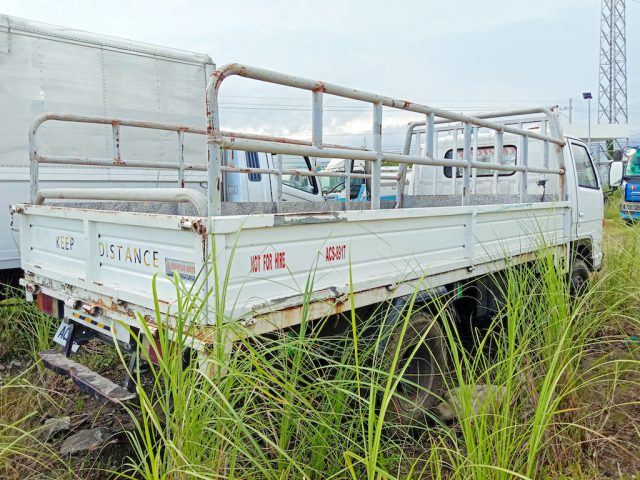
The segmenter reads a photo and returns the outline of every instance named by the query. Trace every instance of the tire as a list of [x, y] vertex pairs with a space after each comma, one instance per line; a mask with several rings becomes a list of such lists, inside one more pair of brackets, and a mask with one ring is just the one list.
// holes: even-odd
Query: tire
[[569, 282], [570, 280], [570, 295], [575, 298], [582, 296], [588, 290], [589, 276], [590, 275], [588, 266], [584, 260], [580, 258], [575, 258], [571, 268]]
[[[447, 370], [446, 342], [440, 326], [428, 312], [419, 312], [412, 314], [403, 339], [401, 325], [397, 326], [389, 339], [385, 355], [387, 367], [390, 367], [396, 351], [399, 347], [398, 361], [396, 367], [396, 373], [400, 373], [409, 360], [409, 364], [404, 373], [404, 377], [408, 382], [400, 381], [389, 405], [386, 415], [386, 422], [391, 426], [413, 426], [424, 425], [428, 418], [428, 411], [440, 403], [444, 392], [444, 379], [443, 375]], [[424, 339], [413, 357], [411, 355], [416, 346], [424, 335]], [[419, 388], [411, 383], [419, 384]]]

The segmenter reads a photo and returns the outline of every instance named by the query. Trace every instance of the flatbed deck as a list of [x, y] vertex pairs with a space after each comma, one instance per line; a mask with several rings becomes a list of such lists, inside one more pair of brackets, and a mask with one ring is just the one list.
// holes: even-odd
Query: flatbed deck
[[[215, 217], [200, 217], [91, 210], [53, 206], [19, 205], [24, 224], [21, 247], [26, 280], [49, 289], [50, 294], [69, 303], [69, 298], [83, 298], [100, 306], [102, 320], [109, 323], [119, 319], [135, 327], [137, 321], [131, 312], [142, 310], [152, 316], [155, 305], [150, 294], [154, 276], [162, 312], [175, 310], [176, 290], [172, 278], [175, 272], [187, 285], [200, 284], [205, 290], [213, 285], [211, 254], [214, 248], [218, 272], [229, 272], [225, 317], [242, 321], [258, 334], [298, 324], [307, 281], [313, 276], [312, 299], [308, 321], [351, 308], [350, 289], [354, 291], [353, 306], [362, 306], [409, 294], [416, 288], [432, 288], [502, 269], [506, 263], [526, 262], [543, 245], [563, 248], [567, 247], [570, 210], [567, 202], [547, 202], [518, 205], [494, 205], [350, 211]], [[211, 298], [211, 311], [215, 310], [215, 300]], [[212, 318], [200, 323], [216, 324]]]

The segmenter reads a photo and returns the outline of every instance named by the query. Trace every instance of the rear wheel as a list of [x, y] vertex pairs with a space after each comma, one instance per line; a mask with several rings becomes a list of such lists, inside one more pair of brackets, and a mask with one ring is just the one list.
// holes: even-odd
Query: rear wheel
[[389, 406], [386, 416], [387, 422], [392, 425], [403, 426], [421, 425], [426, 422], [429, 410], [441, 402], [441, 398], [444, 392], [444, 380], [443, 375], [447, 368], [446, 343], [440, 327], [432, 315], [427, 312], [419, 312], [413, 314], [409, 320], [409, 324], [403, 337], [401, 326], [397, 326], [389, 339], [386, 351], [387, 365], [391, 365], [394, 356], [398, 350], [398, 360], [396, 366], [395, 373], [400, 374], [404, 368], [403, 377], [398, 386]]

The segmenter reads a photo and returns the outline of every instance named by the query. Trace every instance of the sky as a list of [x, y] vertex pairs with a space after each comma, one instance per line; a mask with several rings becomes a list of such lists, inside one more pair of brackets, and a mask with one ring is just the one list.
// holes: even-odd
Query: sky
[[[138, 0], [101, 2], [81, 0], [0, 0], [0, 13], [78, 29], [209, 54], [217, 65], [239, 62], [468, 113], [526, 106], [559, 105], [568, 116], [569, 98], [573, 98], [573, 121], [586, 121], [587, 106], [580, 93], [593, 91], [593, 122], [597, 119], [600, 0], [421, 0], [417, 1], [341, 0], [218, 1]], [[222, 127], [261, 133], [283, 134], [304, 138], [310, 134], [310, 101], [308, 93], [281, 88], [266, 88], [253, 82], [233, 79], [221, 89]], [[367, 143], [372, 120], [368, 105], [328, 97], [325, 101], [325, 140], [335, 143]], [[640, 0], [627, 0], [628, 107], [632, 141], [640, 142], [640, 27]], [[401, 129], [414, 117], [406, 112], [384, 112], [384, 149], [399, 150], [402, 139]]]

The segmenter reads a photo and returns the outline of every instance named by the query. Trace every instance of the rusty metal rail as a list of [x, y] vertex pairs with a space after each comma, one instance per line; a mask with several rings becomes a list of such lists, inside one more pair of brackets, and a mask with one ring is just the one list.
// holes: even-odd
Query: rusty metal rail
[[[463, 169], [463, 184], [462, 205], [469, 205], [472, 169], [477, 168], [496, 171], [521, 172], [520, 200], [527, 201], [527, 173], [554, 174], [560, 176], [564, 174], [564, 164], [558, 148], [565, 145], [557, 115], [551, 108], [544, 107], [474, 116], [465, 115], [429, 106], [379, 95], [333, 84], [294, 76], [264, 69], [240, 64], [230, 64], [217, 69], [210, 78], [207, 87], [208, 148], [209, 152], [208, 187], [209, 215], [218, 215], [221, 210], [221, 195], [222, 175], [225, 166], [222, 150], [239, 150], [298, 155], [323, 158], [339, 158], [347, 160], [361, 160], [372, 163], [371, 184], [371, 209], [380, 209], [381, 161], [391, 161], [404, 165], [449, 166]], [[310, 91], [312, 108], [312, 145], [302, 145], [294, 140], [275, 137], [258, 139], [248, 138], [236, 133], [231, 135], [220, 128], [218, 95], [223, 81], [230, 76], [239, 76], [269, 83]], [[425, 156], [412, 155], [405, 151], [402, 155], [382, 151], [382, 106], [423, 114], [428, 137], [433, 134], [437, 117], [437, 123], [458, 122], [455, 132], [462, 130], [464, 138], [463, 160], [434, 158], [433, 149], [428, 146]], [[323, 143], [323, 98], [325, 94], [365, 102], [372, 105], [372, 121], [373, 149], [369, 151], [343, 146], [330, 146]], [[522, 165], [504, 165], [498, 162], [488, 163], [474, 161], [471, 144], [474, 129], [484, 128], [494, 132], [496, 149], [502, 151], [503, 134], [508, 133], [522, 137]], [[551, 135], [515, 127], [509, 124], [490, 120], [499, 117], [528, 115], [543, 114], [551, 130]], [[528, 166], [528, 146], [530, 138], [544, 142], [546, 153], [552, 143], [556, 147], [558, 168], [549, 168], [548, 154], [543, 168]], [[401, 191], [404, 186], [406, 166], [398, 177], [398, 185]], [[559, 187], [562, 191], [564, 182], [559, 180]]]
[[[184, 158], [184, 134], [205, 135], [205, 130], [183, 125], [161, 123], [111, 117], [54, 113], [44, 113], [35, 118], [29, 130], [29, 143], [31, 190], [31, 203], [42, 204], [46, 198], [67, 199], [85, 199], [127, 201], [138, 201], [191, 202], [204, 215], [208, 209], [202, 209], [200, 195], [196, 190], [186, 195], [180, 192], [184, 188], [185, 171], [207, 171], [207, 165], [186, 164]], [[100, 189], [100, 191], [85, 189], [40, 189], [39, 164], [71, 165], [178, 170], [178, 189], [166, 189], [160, 193], [158, 188], [142, 189]], [[37, 135], [41, 126], [48, 121], [52, 121], [107, 125], [111, 125], [113, 156], [109, 158], [100, 158], [60, 155], [41, 154], [38, 150]], [[169, 162], [126, 160], [121, 157], [120, 127], [130, 127], [173, 132], [177, 132], [177, 162]], [[339, 177], [352, 178], [371, 179], [371, 174], [332, 172], [294, 169], [244, 168], [230, 164], [219, 167], [222, 172], [247, 174], [252, 173], [259, 173], [279, 176], [279, 190], [278, 201], [281, 201], [282, 193], [281, 183], [282, 175], [321, 177]], [[279, 142], [302, 147], [311, 146], [311, 142], [260, 135], [234, 132], [223, 132], [227, 138], [239, 141], [246, 140], [272, 142]], [[398, 181], [398, 175], [384, 175], [382, 179]], [[327, 148], [342, 149], [346, 148], [339, 145], [328, 144]]]
[[[564, 175], [564, 164], [561, 149], [565, 144], [556, 111], [545, 107], [489, 113], [472, 117], [416, 103], [239, 64], [230, 64], [215, 71], [207, 84], [207, 130], [180, 125], [107, 117], [53, 113], [42, 114], [33, 121], [29, 131], [29, 143], [31, 178], [31, 202], [45, 198], [78, 198], [88, 193], [85, 189], [53, 191], [49, 188], [44, 195], [40, 194], [39, 164], [55, 164], [177, 170], [177, 189], [169, 189], [161, 195], [167, 201], [184, 202], [186, 197], [179, 192], [185, 187], [185, 171], [207, 171], [207, 214], [211, 216], [221, 214], [223, 175], [227, 173], [249, 174], [258, 173], [277, 176], [277, 202], [282, 200], [282, 175], [344, 177], [345, 191], [350, 192], [351, 178], [367, 179], [370, 187], [371, 209], [380, 209], [380, 192], [383, 179], [397, 181], [397, 206], [401, 207], [408, 166], [447, 166], [457, 170], [451, 179], [455, 194], [458, 168], [463, 171], [461, 205], [469, 205], [474, 169], [492, 170], [497, 184], [499, 171], [520, 173], [520, 202], [527, 202], [528, 173]], [[312, 140], [308, 141], [281, 137], [224, 131], [219, 127], [218, 96], [223, 80], [233, 75], [310, 91], [312, 98]], [[113, 154], [112, 158], [97, 158], [40, 154], [38, 150], [37, 134], [41, 125], [48, 121], [73, 122], [108, 125], [112, 126]], [[372, 132], [374, 141], [372, 150], [323, 142], [323, 99], [325, 94], [366, 102], [372, 105]], [[175, 162], [128, 160], [122, 158], [120, 144], [120, 127], [129, 127], [176, 132], [177, 150]], [[426, 120], [409, 124], [404, 151], [400, 154], [382, 151], [382, 106], [423, 114]], [[281, 157], [286, 154], [318, 158], [345, 159], [345, 173], [283, 168]], [[274, 168], [249, 168], [236, 166], [226, 160], [222, 150], [239, 150], [275, 154]], [[184, 134], [207, 135], [208, 165], [186, 164], [184, 157]], [[463, 141], [462, 158], [436, 158], [437, 131], [451, 131], [456, 153], [458, 137], [462, 133]], [[492, 163], [477, 161], [478, 131], [486, 129], [495, 136], [495, 157]], [[521, 144], [518, 164], [502, 164], [504, 133], [519, 136]], [[122, 189], [114, 200], [154, 200], [160, 196], [151, 189]], [[529, 139], [544, 142], [544, 167], [528, 165]], [[410, 154], [411, 140], [417, 128], [423, 126], [427, 145], [422, 155]], [[537, 115], [542, 116], [540, 132], [523, 129], [523, 115]], [[397, 175], [382, 175], [382, 161], [397, 162], [400, 166]], [[351, 173], [353, 160], [362, 160], [372, 166], [363, 173]], [[551, 145], [555, 154], [554, 168], [550, 167]], [[563, 192], [564, 182], [558, 179], [559, 192]], [[345, 207], [349, 208], [348, 192]], [[106, 191], [97, 195], [108, 195]]]
[[207, 202], [205, 196], [201, 193], [195, 190], [186, 188], [182, 189], [168, 188], [127, 188], [123, 189], [113, 188], [53, 188], [49, 189], [41, 189], [37, 192], [36, 197], [32, 203], [36, 205], [44, 205], [45, 199], [82, 200], [117, 201], [147, 201], [164, 202], [191, 203], [196, 209], [198, 215], [205, 216], [207, 211]]
[[[203, 135], [206, 131], [182, 125], [175, 125], [151, 122], [95, 116], [55, 113], [44, 113], [35, 118], [29, 129], [29, 144], [31, 195], [31, 202], [35, 204], [39, 190], [39, 164], [54, 164], [96, 166], [112, 166], [134, 168], [170, 169], [178, 171], [178, 187], [184, 187], [184, 170], [206, 170], [206, 166], [192, 165], [184, 165], [184, 132]], [[112, 125], [113, 147], [113, 158], [97, 158], [51, 155], [43, 155], [39, 153], [38, 148], [37, 135], [40, 127], [47, 121], [54, 121], [108, 125]], [[176, 132], [178, 143], [176, 162], [139, 161], [126, 161], [122, 159], [120, 144], [120, 130], [121, 126]], [[126, 196], [127, 189], [122, 189], [121, 200], [130, 200]], [[73, 189], [65, 189], [67, 194], [71, 194]], [[48, 195], [54, 195], [50, 190]], [[176, 195], [180, 192], [176, 189]]]

